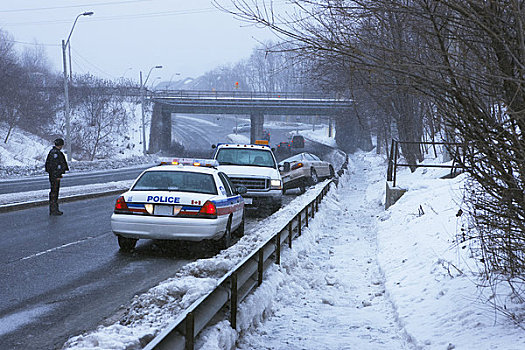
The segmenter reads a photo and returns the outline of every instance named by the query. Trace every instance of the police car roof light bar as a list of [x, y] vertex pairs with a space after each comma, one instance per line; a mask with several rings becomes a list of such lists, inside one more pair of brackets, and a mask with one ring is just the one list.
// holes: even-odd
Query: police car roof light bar
[[175, 158], [170, 162], [165, 161], [161, 162], [161, 165], [173, 165], [192, 166], [196, 166], [211, 167], [215, 168], [219, 166], [219, 165], [218, 161], [211, 159], [205, 159], [185, 158]]

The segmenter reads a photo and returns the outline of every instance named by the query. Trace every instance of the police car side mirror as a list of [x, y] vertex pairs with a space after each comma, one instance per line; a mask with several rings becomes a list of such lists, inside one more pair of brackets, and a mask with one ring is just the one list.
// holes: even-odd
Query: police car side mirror
[[214, 149], [217, 147], [215, 144], [212, 144], [211, 148]]
[[241, 185], [240, 185], [236, 187], [236, 190], [237, 194], [243, 195], [243, 194], [247, 193], [247, 188], [245, 186]]
[[290, 164], [289, 162], [285, 162], [283, 166], [283, 171], [285, 172], [289, 172], [290, 170]]
[[276, 152], [274, 151], [276, 150], [274, 146], [272, 149], [271, 147], [272, 152]]

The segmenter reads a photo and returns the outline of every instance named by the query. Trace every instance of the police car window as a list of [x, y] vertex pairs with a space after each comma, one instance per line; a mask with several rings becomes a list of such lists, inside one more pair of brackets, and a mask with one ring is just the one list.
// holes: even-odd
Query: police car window
[[137, 181], [131, 190], [138, 191], [169, 191], [192, 192], [211, 194], [217, 194], [217, 189], [212, 175], [192, 172], [174, 171], [147, 171]]
[[234, 194], [231, 185], [226, 176], [224, 173], [221, 172], [218, 174], [225, 189], [228, 197], [232, 196]]
[[223, 148], [218, 151], [216, 158], [220, 165], [235, 165], [244, 166], [248, 165], [252, 166], [269, 167], [274, 168], [276, 167], [274, 159], [271, 152], [266, 150], [241, 148]]

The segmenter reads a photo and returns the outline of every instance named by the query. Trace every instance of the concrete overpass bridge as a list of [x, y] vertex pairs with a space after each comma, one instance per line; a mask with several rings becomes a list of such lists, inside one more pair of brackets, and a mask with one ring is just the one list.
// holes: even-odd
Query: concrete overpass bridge
[[334, 116], [343, 115], [352, 105], [351, 100], [338, 98], [332, 95], [310, 93], [260, 92], [226, 91], [208, 91], [173, 90], [169, 91], [155, 91], [149, 98], [153, 103], [153, 111], [150, 131], [149, 152], [153, 153], [170, 149], [172, 136], [171, 113], [202, 114], [241, 114], [250, 115], [251, 125], [250, 138], [252, 143], [263, 135], [264, 115], [327, 116]]

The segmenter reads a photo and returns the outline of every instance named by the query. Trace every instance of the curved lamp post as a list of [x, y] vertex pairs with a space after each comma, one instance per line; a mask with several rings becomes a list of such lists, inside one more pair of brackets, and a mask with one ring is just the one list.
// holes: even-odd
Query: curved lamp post
[[143, 150], [143, 154], [146, 155], [147, 154], [146, 143], [145, 134], [146, 136], [145, 129], [145, 112], [144, 108], [145, 98], [145, 87], [151, 73], [153, 69], [160, 69], [164, 67], [161, 65], [156, 65], [158, 66], [151, 67], [146, 78], [144, 82], [143, 81], [142, 75], [142, 71], [140, 71], [140, 84], [141, 100], [142, 122], [142, 132]]
[[[66, 134], [65, 139], [67, 154], [67, 160], [71, 161], [72, 157], [71, 144], [71, 137], [70, 114], [69, 98], [68, 83], [68, 75], [67, 70], [66, 51], [68, 45], [74, 28], [80, 16], [90, 16], [94, 14], [94, 12], [90, 11], [79, 14], [76, 17], [70, 32], [66, 40], [62, 40], [62, 48], [63, 64], [64, 72], [63, 70], [64, 80], [65, 108], [66, 130]], [[70, 66], [71, 64], [71, 58], [70, 60]]]

